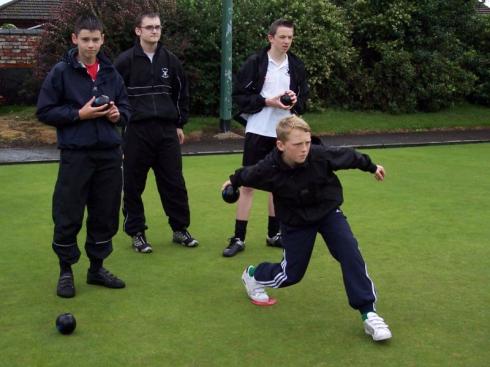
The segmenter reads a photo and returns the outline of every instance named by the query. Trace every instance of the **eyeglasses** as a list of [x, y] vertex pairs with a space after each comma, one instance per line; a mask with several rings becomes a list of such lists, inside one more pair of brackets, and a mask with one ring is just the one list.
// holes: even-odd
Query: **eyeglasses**
[[146, 25], [148, 26], [141, 27], [139, 27], [148, 31], [161, 31], [161, 26], [159, 25]]

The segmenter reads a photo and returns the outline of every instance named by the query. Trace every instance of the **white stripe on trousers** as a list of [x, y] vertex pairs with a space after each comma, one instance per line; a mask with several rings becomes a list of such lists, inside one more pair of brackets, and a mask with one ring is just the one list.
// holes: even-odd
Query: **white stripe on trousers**
[[268, 287], [275, 288], [279, 288], [283, 282], [287, 280], [286, 268], [287, 264], [286, 256], [286, 252], [287, 251], [283, 250], [283, 259], [281, 263], [281, 265], [282, 271], [277, 274], [272, 281], [258, 281], [256, 280], [258, 283]]

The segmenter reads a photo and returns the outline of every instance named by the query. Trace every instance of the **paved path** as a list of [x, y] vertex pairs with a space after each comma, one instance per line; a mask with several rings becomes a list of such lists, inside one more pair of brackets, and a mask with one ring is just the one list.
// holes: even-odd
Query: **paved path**
[[[490, 128], [467, 130], [433, 131], [425, 132], [393, 133], [327, 136], [321, 138], [325, 144], [333, 146], [345, 146], [357, 148], [382, 148], [450, 144], [457, 144], [490, 142]], [[37, 162], [51, 162], [59, 160], [59, 151], [54, 147], [39, 147], [35, 148], [0, 148], [0, 164], [30, 163]], [[214, 139], [187, 143], [182, 146], [183, 155], [227, 154], [234, 153], [241, 153], [243, 148], [243, 139], [227, 139], [225, 140]]]

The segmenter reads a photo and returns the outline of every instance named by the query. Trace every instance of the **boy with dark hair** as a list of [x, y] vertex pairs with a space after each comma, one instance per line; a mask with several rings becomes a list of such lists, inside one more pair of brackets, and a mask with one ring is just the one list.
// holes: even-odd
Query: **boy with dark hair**
[[[54, 236], [52, 246], [59, 259], [60, 273], [57, 288], [57, 296], [68, 298], [75, 296], [75, 288], [72, 267], [80, 258], [77, 236], [82, 225], [85, 207], [87, 210], [87, 233], [85, 249], [91, 265], [87, 273], [87, 283], [112, 288], [124, 288], [125, 283], [104, 268], [103, 262], [113, 250], [112, 239], [118, 229], [122, 179], [121, 165], [122, 157], [120, 146], [121, 139], [118, 127], [126, 124], [130, 116], [130, 107], [123, 80], [105, 55], [99, 51], [104, 42], [103, 26], [97, 17], [89, 15], [77, 18], [71, 38], [76, 47], [68, 51], [62, 60], [53, 67], [44, 80], [37, 102], [37, 117], [42, 122], [56, 127], [58, 147], [60, 151], [60, 165], [53, 197]], [[110, 99], [99, 106], [93, 105], [103, 95]]]
[[281, 120], [277, 127], [277, 147], [265, 158], [255, 165], [238, 169], [222, 187], [231, 184], [236, 188], [245, 185], [273, 193], [276, 212], [281, 224], [281, 231], [283, 238], [283, 257], [280, 263], [261, 263], [255, 267], [251, 265], [244, 270], [242, 278], [247, 294], [253, 303], [260, 305], [270, 305], [276, 302], [266, 294], [265, 287], [280, 288], [290, 286], [299, 282], [305, 274], [312, 252], [317, 232], [321, 234], [332, 256], [340, 263], [344, 282], [350, 306], [361, 312], [365, 331], [376, 341], [391, 339], [391, 333], [384, 321], [375, 311], [376, 294], [374, 285], [367, 273], [367, 267], [358, 248], [358, 244], [340, 207], [343, 201], [342, 187], [334, 171], [354, 168], [373, 173], [377, 180], [382, 181], [385, 175], [384, 167], [374, 164], [368, 156], [349, 148], [329, 148], [319, 145], [311, 146], [311, 130], [307, 123], [298, 117], [292, 116]]
[[163, 46], [160, 41], [162, 32], [161, 21], [158, 13], [149, 12], [138, 15], [134, 32], [138, 38], [134, 46], [120, 54], [115, 61], [115, 66], [122, 76], [126, 84], [133, 114], [124, 134], [124, 196], [123, 200], [124, 230], [132, 239], [132, 246], [137, 253], [151, 253], [153, 249], [145, 234], [147, 227], [142, 196], [145, 189], [148, 173], [151, 168], [154, 172], [157, 186], [163, 208], [173, 233], [172, 241], [189, 248], [198, 246], [198, 241], [187, 231], [190, 224], [190, 213], [187, 190], [182, 171], [182, 159], [180, 146], [184, 141], [183, 125], [188, 121], [189, 96], [186, 77], [182, 65], [176, 56]]
[[[257, 53], [249, 57], [241, 67], [233, 86], [233, 100], [240, 112], [234, 117], [246, 126], [243, 159], [242, 164], [246, 166], [255, 164], [262, 159], [276, 146], [276, 134], [275, 127], [280, 119], [295, 114], [299, 115], [304, 113], [309, 91], [303, 62], [290, 51], [293, 40], [294, 30], [294, 23], [285, 19], [278, 19], [271, 24], [268, 34], [269, 45]], [[244, 250], [247, 227], [253, 199], [253, 188], [245, 186], [240, 189], [240, 197], [237, 204], [235, 231], [223, 253], [224, 257], [231, 257]], [[269, 195], [268, 210], [268, 226], [266, 240], [267, 246], [282, 247], [281, 235], [275, 213], [271, 194]], [[280, 98], [286, 94], [289, 101]]]

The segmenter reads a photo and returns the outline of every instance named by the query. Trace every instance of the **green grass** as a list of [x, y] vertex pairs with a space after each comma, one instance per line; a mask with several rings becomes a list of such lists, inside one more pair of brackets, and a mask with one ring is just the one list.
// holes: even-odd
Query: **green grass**
[[[341, 171], [345, 194], [344, 210], [358, 239], [372, 278], [378, 289], [378, 310], [391, 326], [394, 336], [390, 343], [375, 344], [363, 332], [359, 315], [348, 306], [338, 265], [329, 255], [322, 241], [318, 239], [309, 269], [301, 284], [269, 292], [279, 300], [275, 307], [261, 308], [249, 304], [240, 281], [240, 274], [246, 265], [265, 260], [279, 261], [281, 251], [264, 245], [266, 204], [265, 193], [257, 193], [250, 221], [246, 251], [228, 260], [221, 256], [226, 240], [232, 234], [235, 207], [221, 202], [219, 191], [221, 184], [240, 162], [240, 155], [185, 157], [184, 162], [192, 215], [191, 231], [202, 243], [197, 249], [189, 249], [174, 245], [151, 176], [144, 196], [149, 227], [148, 236], [154, 246], [152, 255], [135, 254], [129, 246], [129, 240], [122, 232], [115, 237], [115, 250], [107, 262], [107, 267], [126, 281], [128, 286], [122, 290], [110, 290], [84, 284], [87, 261], [84, 255], [75, 267], [77, 297], [67, 300], [56, 297], [57, 261], [50, 247], [52, 231], [51, 197], [58, 164], [0, 166], [0, 200], [2, 204], [0, 258], [0, 366], [371, 366], [487, 366], [489, 358], [490, 292], [489, 280], [490, 258], [488, 214], [490, 199], [488, 188], [490, 144], [477, 144], [365, 151], [387, 169], [387, 181], [378, 184], [371, 175], [358, 171]], [[77, 329], [72, 336], [63, 336], [56, 332], [54, 322], [57, 314], [72, 311], [79, 321]], [[83, 230], [78, 242], [84, 244]]]
[[306, 114], [305, 118], [309, 123], [314, 131], [319, 132], [338, 134], [347, 133], [388, 131], [416, 131], [432, 129], [457, 128], [484, 127], [490, 127], [490, 108], [475, 105], [463, 104], [435, 113], [421, 113], [403, 114], [395, 115], [378, 111], [368, 112], [357, 112], [334, 110], [330, 109], [322, 113], [316, 113]]
[[4, 117], [13, 119], [17, 118], [30, 119], [36, 119], [35, 114], [36, 110], [35, 106], [10, 105], [0, 106], [0, 117]]
[[[490, 108], [476, 105], [463, 104], [435, 113], [417, 113], [396, 115], [380, 112], [370, 112], [348, 111], [329, 109], [321, 113], [309, 113], [304, 116], [305, 120], [310, 123], [314, 132], [318, 134], [337, 134], [388, 131], [417, 131], [430, 129], [461, 128], [490, 127]], [[217, 133], [219, 129], [219, 119], [216, 117], [192, 116], [185, 128], [186, 133], [201, 131]], [[35, 108], [31, 106], [27, 107], [21, 106], [0, 106], [0, 116], [14, 119], [35, 119]], [[243, 127], [234, 121], [231, 127], [239, 132]]]

